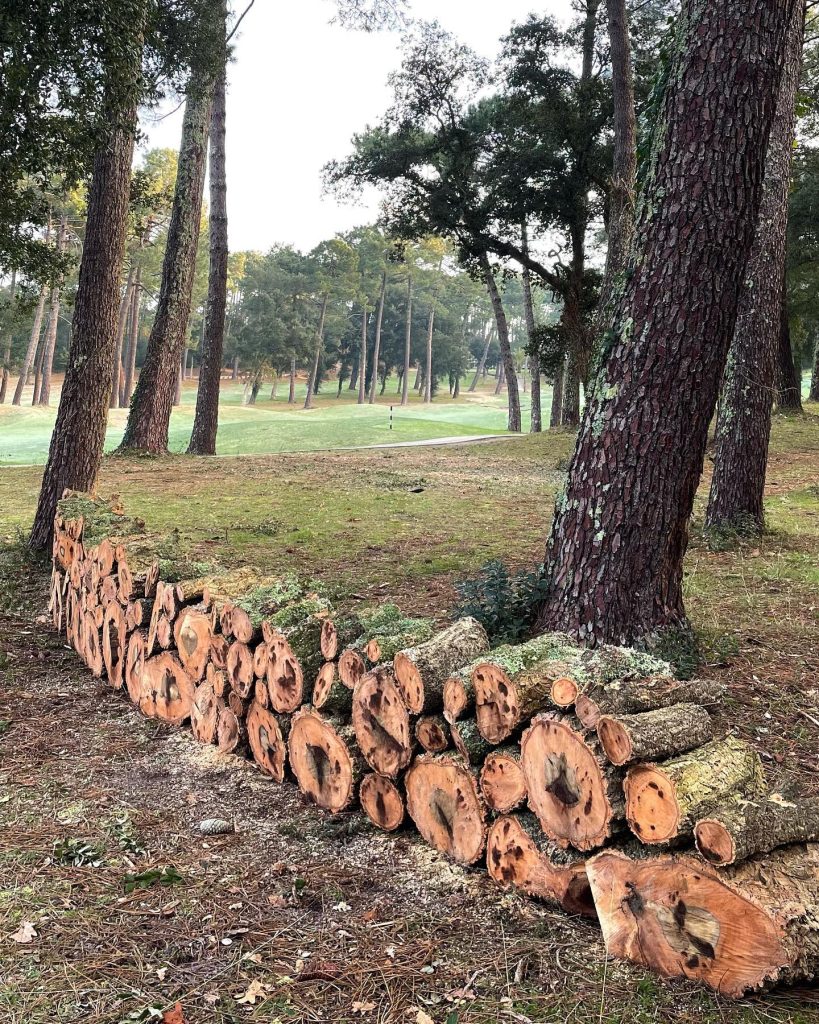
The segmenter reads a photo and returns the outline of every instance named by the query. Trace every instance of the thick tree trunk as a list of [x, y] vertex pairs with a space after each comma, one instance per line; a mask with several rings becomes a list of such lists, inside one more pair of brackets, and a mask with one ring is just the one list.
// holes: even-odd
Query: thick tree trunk
[[497, 326], [499, 343], [507, 388], [508, 402], [508, 413], [507, 430], [514, 432], [521, 432], [521, 417], [518, 387], [509, 338], [508, 326], [502, 302], [487, 255], [482, 254], [481, 263]]
[[89, 190], [85, 240], [79, 275], [66, 373], [30, 540], [32, 548], [45, 549], [50, 546], [57, 503], [66, 487], [86, 492], [93, 489], [101, 460], [107, 419], [109, 387], [112, 371], [119, 298], [120, 276], [125, 246], [136, 113], [134, 108], [128, 114], [125, 127], [116, 131], [106, 146], [96, 156]]
[[358, 392], [357, 404], [364, 404], [366, 396], [367, 343], [368, 341], [368, 320], [369, 316], [366, 302], [362, 308], [362, 325], [360, 345]]
[[208, 290], [195, 416], [188, 450], [190, 454], [215, 455], [218, 424], [218, 410], [226, 315], [228, 261], [228, 223], [227, 218], [225, 145], [226, 135], [226, 109], [225, 105], [226, 73], [222, 70], [215, 83], [211, 117], [209, 147], [209, 188], [210, 200], [209, 223], [209, 267]]
[[784, 56], [790, 6], [755, 0], [742, 4], [685, 0], [663, 109], [657, 119], [649, 173], [638, 214], [632, 274], [626, 283], [598, 383], [587, 404], [565, 491], [558, 504], [546, 553], [545, 572], [551, 586], [536, 621], [540, 630], [564, 628], [587, 641], [607, 639], [628, 643], [664, 628], [686, 624], [682, 593], [682, 564], [687, 544], [687, 530], [736, 315], [747, 259], [752, 247], [764, 173], [764, 161]]
[[796, 366], [792, 348], [786, 296], [783, 286], [780, 316], [780, 322], [778, 352], [778, 387], [779, 391], [777, 403], [778, 410], [790, 412], [802, 412], [801, 389], [801, 373], [800, 368]]
[[162, 280], [155, 319], [149, 339], [147, 352], [131, 404], [130, 412], [120, 450], [137, 450], [159, 454], [167, 451], [169, 422], [190, 311], [195, 262], [200, 226], [207, 144], [214, 84], [203, 71], [194, 75], [189, 90], [184, 117], [175, 192], [163, 265]]
[[713, 473], [705, 522], [708, 527], [733, 527], [747, 533], [764, 529], [764, 492], [776, 367], [784, 302], [784, 274], [790, 174], [795, 124], [794, 108], [800, 72], [805, 9], [804, 2], [795, 3], [775, 117], [768, 146], [764, 187], [753, 248], [749, 260], [720, 397]]
[[132, 266], [129, 271], [120, 305], [116, 342], [109, 403], [109, 408], [118, 408], [120, 404], [122, 379], [123, 372], [122, 367], [123, 355], [128, 356], [124, 342], [129, 313], [133, 299], [133, 284], [136, 268]]
[[550, 414], [550, 422], [549, 426], [552, 430], [560, 428], [562, 424], [563, 410], [563, 400], [566, 371], [566, 361], [564, 357], [556, 375], [553, 385], [553, 390]]
[[22, 393], [27, 383], [29, 374], [38, 349], [47, 292], [46, 288], [42, 286], [40, 293], [28, 344], [21, 370], [12, 400], [12, 404], [17, 406], [21, 405]]
[[138, 344], [140, 311], [142, 294], [141, 281], [141, 267], [137, 265], [135, 274], [130, 319], [129, 339], [127, 349], [127, 356], [125, 364], [125, 377], [120, 405], [123, 409], [130, 404], [136, 375], [136, 361]]
[[324, 338], [324, 329], [328, 299], [326, 294], [322, 297], [322, 301], [317, 332], [316, 347], [311, 372], [308, 380], [306, 396], [303, 408], [306, 410], [312, 408], [313, 401]]
[[410, 362], [411, 344], [412, 312], [412, 278], [408, 275], [407, 284], [407, 305], [405, 331], [405, 338], [403, 368], [403, 372], [401, 376], [401, 405], [405, 407], [408, 403], [408, 397]]
[[386, 270], [382, 275], [382, 282], [377, 314], [370, 389], [369, 398], [369, 405], [374, 403], [378, 378], [378, 372], [381, 343], [381, 338], [387, 279]]

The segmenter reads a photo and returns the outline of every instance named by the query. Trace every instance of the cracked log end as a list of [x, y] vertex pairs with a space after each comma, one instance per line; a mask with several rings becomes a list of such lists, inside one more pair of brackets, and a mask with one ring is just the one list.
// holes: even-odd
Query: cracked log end
[[274, 714], [253, 700], [247, 713], [246, 720], [249, 745], [254, 759], [263, 772], [278, 782], [282, 782], [284, 778], [287, 749], [286, 739], [280, 722]]
[[480, 776], [481, 791], [489, 807], [494, 811], [505, 814], [520, 806], [527, 797], [527, 784], [520, 761], [520, 753], [513, 751], [494, 751], [489, 753], [484, 762]]
[[414, 714], [420, 714], [424, 707], [424, 686], [420, 671], [405, 651], [399, 651], [394, 658], [394, 670], [397, 683], [409, 711]]
[[340, 679], [348, 688], [353, 689], [359, 680], [365, 675], [367, 670], [365, 662], [361, 655], [354, 649], [348, 648], [341, 655], [338, 662], [338, 670]]
[[197, 687], [191, 707], [191, 727], [193, 735], [198, 742], [205, 744], [212, 744], [216, 742], [219, 713], [219, 699], [216, 694], [212, 677], [208, 678]]
[[294, 715], [288, 740], [290, 764], [302, 792], [319, 806], [333, 813], [341, 812], [352, 803], [355, 795], [356, 765], [347, 742], [340, 736], [334, 724], [323, 718], [310, 707], [305, 707]]
[[279, 713], [292, 713], [302, 705], [304, 698], [304, 680], [302, 667], [284, 635], [274, 630], [267, 642], [268, 652], [267, 679], [269, 698], [273, 710]]
[[394, 779], [402, 769], [406, 768], [411, 759], [413, 744], [409, 714], [399, 692], [390, 668], [382, 666], [365, 675], [356, 686], [353, 693], [352, 722], [359, 748], [368, 764], [378, 773]]
[[458, 863], [470, 865], [479, 859], [484, 849], [486, 835], [485, 808], [472, 773], [456, 758], [439, 755], [422, 755], [415, 760], [406, 774], [407, 811], [421, 834], [429, 844]]
[[102, 645], [102, 650], [105, 668], [109, 681], [114, 688], [121, 689], [124, 683], [127, 629], [125, 611], [118, 602], [113, 601], [105, 609], [103, 622]]
[[404, 800], [400, 790], [394, 783], [385, 777], [374, 773], [368, 773], [362, 780], [359, 792], [359, 799], [363, 809], [372, 823], [378, 828], [385, 831], [394, 831], [402, 825], [405, 817], [405, 809]]
[[152, 715], [174, 725], [181, 724], [190, 717], [196, 687], [174, 653], [163, 652], [145, 662], [143, 677], [147, 677], [147, 685], [150, 691], [146, 706], [152, 710]]
[[329, 618], [325, 618], [322, 623], [320, 638], [320, 648], [323, 658], [328, 662], [332, 661], [336, 658], [338, 651], [338, 632], [334, 622]]

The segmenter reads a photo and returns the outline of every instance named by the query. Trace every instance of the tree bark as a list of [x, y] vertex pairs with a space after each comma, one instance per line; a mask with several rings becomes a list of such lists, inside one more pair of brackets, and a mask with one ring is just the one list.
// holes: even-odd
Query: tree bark
[[38, 349], [47, 292], [46, 288], [42, 286], [40, 293], [28, 344], [21, 370], [15, 389], [11, 405], [21, 406], [22, 393], [27, 383], [29, 374]]
[[478, 382], [481, 378], [484, 372], [487, 358], [493, 335], [493, 330], [491, 326], [487, 326], [485, 333], [485, 342], [481, 357], [477, 365], [475, 374], [469, 389], [469, 393], [475, 393]]
[[[10, 322], [6, 334], [6, 338], [3, 355], [2, 370], [2, 376], [0, 379], [0, 404], [4, 404], [8, 387], [11, 364], [12, 326]], [[10, 287], [10, 321], [13, 316], [13, 307], [16, 288], [16, 267], [12, 271]]]
[[814, 402], [819, 402], [819, 341], [818, 339], [815, 346], [814, 353], [809, 396], [809, 401]]
[[75, 304], [67, 368], [30, 540], [33, 549], [46, 549], [50, 546], [57, 503], [65, 488], [83, 491], [92, 490], [99, 470], [104, 442], [117, 322], [121, 270], [125, 246], [136, 113], [134, 108], [127, 113], [125, 126], [115, 131], [107, 144], [96, 156], [89, 190], [85, 240]]
[[508, 414], [507, 429], [512, 432], [521, 432], [521, 417], [518, 387], [509, 339], [508, 325], [502, 302], [489, 261], [488, 256], [484, 253], [481, 258], [481, 266], [495, 317], [502, 360], [507, 387], [508, 403]]
[[218, 426], [218, 412], [226, 317], [228, 261], [228, 227], [226, 189], [226, 71], [221, 71], [215, 83], [210, 127], [209, 150], [209, 190], [210, 200], [209, 223], [209, 272], [207, 301], [194, 423], [188, 450], [190, 454], [215, 455]]
[[412, 316], [412, 278], [408, 274], [407, 283], [407, 303], [403, 370], [401, 386], [401, 406], [406, 406], [408, 402], [409, 374], [410, 366], [411, 340]]
[[556, 375], [553, 385], [553, 390], [550, 414], [550, 430], [558, 429], [562, 424], [564, 385], [566, 373], [566, 361], [564, 357]]
[[567, 358], [562, 401], [561, 425], [576, 428], [580, 421], [580, 387], [581, 383], [576, 348], [570, 348]]
[[113, 370], [109, 403], [109, 408], [116, 408], [120, 406], [122, 378], [122, 367], [123, 355], [127, 356], [127, 348], [124, 343], [129, 312], [133, 302], [133, 284], [136, 268], [132, 266], [129, 271], [120, 305]]
[[379, 300], [376, 324], [371, 381], [369, 400], [369, 405], [374, 403], [378, 378], [378, 371], [381, 342], [381, 338], [387, 279], [386, 270], [382, 275], [382, 285]]
[[366, 302], [362, 305], [362, 325], [360, 345], [359, 364], [358, 393], [357, 404], [364, 404], [366, 396], [366, 378], [367, 356], [368, 326], [368, 308]]
[[167, 451], [169, 422], [190, 311], [195, 263], [200, 226], [207, 144], [213, 94], [213, 83], [205, 72], [196, 72], [190, 84], [183, 125], [176, 185], [163, 264], [162, 279], [155, 320], [150, 334], [146, 356], [133, 397], [125, 432], [120, 451], [136, 450], [159, 454]]
[[[42, 370], [39, 391], [37, 397], [37, 405], [49, 406], [50, 390], [59, 321], [59, 314], [61, 302], [61, 292], [64, 278], [60, 276], [53, 285], [51, 291], [49, 315], [43, 350]], [[61, 254], [64, 248], [67, 229], [67, 218], [62, 216], [58, 230], [57, 239], [57, 252]]]
[[124, 408], [130, 404], [136, 375], [136, 361], [138, 344], [140, 311], [142, 294], [141, 283], [141, 267], [137, 264], [134, 282], [130, 318], [130, 328], [122, 398], [120, 404]]
[[708, 433], [736, 319], [737, 307], [761, 198], [765, 155], [775, 108], [791, 8], [755, 0], [742, 4], [685, 0], [665, 100], [656, 122], [647, 183], [641, 195], [631, 273], [625, 285], [598, 381], [586, 408], [564, 495], [559, 498], [544, 563], [549, 589], [536, 621], [538, 630], [566, 629], [586, 641], [610, 639], [627, 644], [663, 628], [687, 625], [682, 593], [682, 567], [689, 521], [703, 462]]
[[802, 412], [801, 389], [801, 373], [800, 368], [796, 366], [792, 348], [786, 296], [783, 284], [782, 291], [782, 299], [780, 311], [780, 322], [778, 352], [778, 372], [779, 392], [777, 406], [779, 410], [791, 412]]
[[800, 74], [805, 8], [801, 0], [794, 7], [774, 122], [768, 145], [764, 185], [755, 238], [748, 264], [720, 397], [713, 473], [705, 521], [708, 527], [733, 527], [747, 533], [764, 529], [764, 492], [775, 381], [776, 358], [783, 326], [785, 253], [788, 215], [788, 197], [795, 126], [795, 102]]
[[295, 353], [291, 353], [291, 359], [289, 377], [289, 381], [288, 404], [295, 404], [296, 371], [296, 358]]
[[426, 345], [426, 357], [424, 375], [424, 402], [429, 403], [432, 399], [432, 347], [435, 317], [435, 298], [433, 298], [428, 317]]
[[303, 408], [306, 410], [312, 408], [314, 391], [318, 375], [318, 371], [324, 337], [324, 329], [328, 299], [328, 295], [326, 294], [322, 297], [322, 302], [317, 333], [316, 346], [312, 368], [308, 381], [307, 387], [307, 391]]

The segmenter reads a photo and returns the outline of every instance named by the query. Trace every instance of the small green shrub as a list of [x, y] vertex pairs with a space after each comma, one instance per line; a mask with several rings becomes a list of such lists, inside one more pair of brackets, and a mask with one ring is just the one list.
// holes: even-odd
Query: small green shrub
[[104, 850], [90, 839], [75, 839], [65, 838], [55, 841], [53, 849], [53, 859], [55, 863], [79, 867], [89, 866], [98, 868], [104, 861]]
[[493, 644], [517, 642], [528, 635], [535, 609], [545, 595], [547, 584], [541, 572], [525, 572], [511, 573], [505, 563], [500, 560], [492, 560], [484, 565], [476, 576], [457, 583], [456, 588], [460, 598], [456, 611], [456, 616], [472, 616], [482, 624]]

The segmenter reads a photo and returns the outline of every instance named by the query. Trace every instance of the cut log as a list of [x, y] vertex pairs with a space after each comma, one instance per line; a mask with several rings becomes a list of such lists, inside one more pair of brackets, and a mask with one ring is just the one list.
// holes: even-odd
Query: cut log
[[164, 651], [168, 651], [172, 649], [174, 645], [174, 623], [165, 613], [161, 613], [158, 619], [156, 633], [156, 640], [160, 649]]
[[173, 630], [175, 643], [181, 662], [192, 679], [198, 681], [204, 677], [206, 667], [210, 659], [211, 647], [211, 640], [213, 636], [213, 615], [202, 606], [193, 605], [182, 608], [174, 624]]
[[267, 682], [271, 705], [278, 713], [291, 713], [297, 710], [305, 701], [305, 692], [311, 692], [321, 665], [320, 644], [321, 621], [311, 616], [291, 627], [265, 629], [265, 639], [268, 649]]
[[[327, 602], [316, 594], [305, 596], [303, 588], [294, 574], [287, 574], [281, 577], [271, 577], [250, 587], [244, 580], [213, 582], [214, 593], [223, 593], [232, 599], [230, 614], [230, 625], [233, 636], [244, 643], [254, 644], [261, 638], [265, 621], [271, 621], [274, 627], [282, 628], [309, 615], [328, 611]], [[299, 605], [295, 620], [288, 617], [290, 607]]]
[[707, 985], [732, 999], [777, 983], [814, 979], [819, 971], [819, 931], [814, 924], [819, 918], [819, 846], [794, 845], [720, 872], [698, 860], [668, 856], [633, 861], [619, 852], [602, 852], [588, 862], [587, 869], [608, 953], [641, 965], [667, 978], [687, 978]]
[[468, 765], [478, 767], [482, 765], [488, 753], [494, 748], [481, 734], [476, 719], [472, 718], [465, 718], [452, 723], [451, 728], [452, 739], [455, 747], [461, 756]]
[[766, 853], [780, 846], [800, 842], [816, 842], [819, 838], [819, 798], [799, 798], [789, 799], [779, 794], [772, 794], [766, 799], [750, 800], [738, 795], [722, 804], [696, 823], [695, 836], [697, 849], [704, 858], [717, 866], [730, 866], [758, 853]]
[[362, 808], [372, 823], [381, 830], [391, 832], [399, 828], [403, 823], [405, 816], [405, 804], [403, 795], [397, 784], [387, 778], [371, 771], [363, 776], [359, 790], [359, 798]]
[[507, 814], [521, 805], [527, 797], [527, 786], [521, 762], [520, 748], [514, 744], [492, 750], [485, 758], [480, 775], [480, 786], [482, 794], [489, 808], [498, 813]]
[[104, 615], [102, 637], [102, 648], [105, 670], [110, 683], [115, 688], [119, 689], [123, 687], [127, 636], [126, 612], [118, 602], [112, 602], [106, 607]]
[[225, 698], [227, 705], [240, 722], [244, 721], [248, 709], [251, 702], [250, 696], [244, 697], [237, 693], [234, 688], [230, 688]]
[[413, 746], [410, 717], [396, 684], [391, 667], [381, 666], [364, 676], [353, 690], [352, 722], [359, 748], [370, 767], [378, 773], [394, 779], [410, 763]]
[[290, 729], [290, 719], [285, 716], [277, 716], [254, 701], [249, 707], [246, 718], [249, 745], [254, 759], [263, 772], [278, 782], [282, 782], [284, 778], [287, 753], [286, 739]]
[[244, 740], [244, 730], [241, 723], [232, 710], [220, 701], [217, 729], [217, 746], [220, 752], [227, 754], [236, 752]]
[[195, 690], [194, 684], [186, 672], [176, 655], [170, 652], [163, 652], [145, 661], [143, 676], [147, 676], [149, 687], [153, 695], [153, 716], [173, 725], [180, 725], [190, 717]]
[[326, 719], [307, 705], [293, 716], [288, 743], [290, 764], [302, 792], [313, 802], [332, 813], [337, 813], [349, 807], [355, 799], [358, 781], [363, 774], [363, 763], [358, 753], [351, 727], [336, 719]]
[[[434, 631], [430, 620], [407, 618], [395, 605], [385, 604], [373, 611], [362, 615], [360, 619], [362, 635], [346, 647], [340, 659], [340, 675], [346, 685], [353, 686], [365, 671], [381, 662], [391, 662], [400, 650], [420, 645], [430, 639]], [[358, 660], [352, 655], [358, 655]]]
[[480, 858], [484, 850], [487, 830], [485, 806], [479, 792], [474, 773], [456, 756], [424, 754], [418, 757], [406, 773], [407, 811], [421, 834], [430, 845], [458, 863], [473, 864]]
[[323, 620], [320, 641], [320, 648], [322, 656], [326, 661], [334, 661], [341, 651], [352, 645], [354, 641], [360, 637], [363, 631], [360, 619], [354, 616], [348, 616], [341, 618], [328, 616]]
[[419, 717], [415, 724], [415, 737], [421, 747], [428, 753], [441, 753], [450, 746], [450, 731], [446, 722], [441, 716], [433, 715]]
[[513, 886], [533, 897], [558, 906], [567, 912], [593, 918], [597, 916], [585, 867], [585, 860], [578, 854], [560, 849], [544, 837], [534, 815], [525, 813], [520, 815], [504, 815], [495, 820], [489, 831], [487, 839], [487, 866], [490, 877], [504, 887]]
[[232, 690], [242, 698], [247, 698], [252, 694], [255, 682], [254, 663], [254, 656], [248, 645], [236, 639], [230, 646], [227, 653], [226, 674]]
[[82, 618], [81, 633], [82, 655], [88, 667], [97, 678], [102, 677], [104, 670], [104, 662], [101, 631], [97, 618], [93, 611], [86, 611]]
[[134, 631], [128, 639], [124, 675], [125, 686], [132, 702], [135, 706], [139, 706], [143, 688], [143, 674], [146, 655], [146, 635], [144, 631]]
[[724, 686], [711, 680], [696, 680], [678, 681], [663, 675], [614, 681], [610, 683], [591, 685], [578, 696], [575, 702], [575, 712], [582, 725], [588, 728], [596, 728], [601, 715], [615, 716], [642, 713], [683, 703], [713, 705], [721, 701], [726, 691]]
[[766, 789], [759, 755], [745, 742], [732, 738], [713, 742], [663, 764], [637, 764], [628, 769], [625, 779], [626, 817], [630, 828], [641, 841], [648, 844], [664, 843], [690, 836], [697, 820], [707, 816], [712, 808], [724, 802], [726, 797], [736, 794], [751, 798], [762, 795]]
[[589, 851], [603, 844], [612, 833], [612, 825], [622, 814], [623, 799], [619, 772], [605, 765], [595, 737], [586, 737], [574, 729], [568, 721], [556, 714], [545, 714], [536, 717], [523, 735], [521, 743], [521, 761], [527, 788], [529, 807], [537, 816], [544, 833], [563, 848], [570, 845], [582, 851]]
[[358, 651], [351, 647], [344, 650], [339, 658], [338, 667], [339, 677], [344, 685], [353, 690], [357, 682], [367, 673], [369, 664]]
[[338, 677], [338, 668], [336, 662], [328, 661], [319, 670], [313, 690], [313, 697], [312, 702], [315, 707], [325, 713], [345, 717], [349, 717], [352, 707], [353, 692]]
[[467, 666], [453, 674], [445, 681], [443, 689], [443, 713], [446, 720], [452, 723], [474, 711], [475, 703], [475, 691], [471, 666]]
[[253, 671], [257, 680], [266, 679], [267, 670], [269, 655], [267, 642], [262, 641], [257, 645], [253, 651]]
[[128, 630], [147, 628], [150, 621], [153, 606], [153, 602], [147, 599], [142, 598], [138, 598], [128, 602], [126, 609], [126, 622]]
[[196, 689], [191, 707], [191, 727], [193, 735], [198, 742], [205, 744], [212, 744], [216, 743], [219, 712], [219, 699], [215, 692], [212, 678], [208, 678], [199, 685]]
[[638, 714], [615, 717], [606, 715], [600, 717], [597, 727], [597, 733], [605, 754], [613, 765], [621, 766], [637, 760], [653, 760], [670, 758], [703, 745], [713, 739], [713, 728], [710, 716], [706, 709], [697, 704], [681, 704]]
[[159, 582], [160, 566], [158, 559], [153, 559], [147, 569], [144, 582], [143, 591], [143, 596], [147, 599], [155, 599], [157, 587]]
[[253, 698], [262, 708], [269, 709], [270, 703], [266, 679], [262, 679], [256, 678], [253, 690]]
[[211, 662], [217, 670], [222, 671], [226, 670], [227, 664], [227, 655], [229, 647], [229, 643], [225, 637], [221, 635], [215, 635], [211, 637], [210, 652], [210, 658]]
[[485, 630], [474, 618], [466, 617], [459, 620], [418, 646], [398, 651], [394, 657], [395, 678], [409, 711], [414, 714], [429, 714], [443, 708], [443, 692], [446, 681], [455, 671], [470, 663], [489, 650], [490, 644]]

